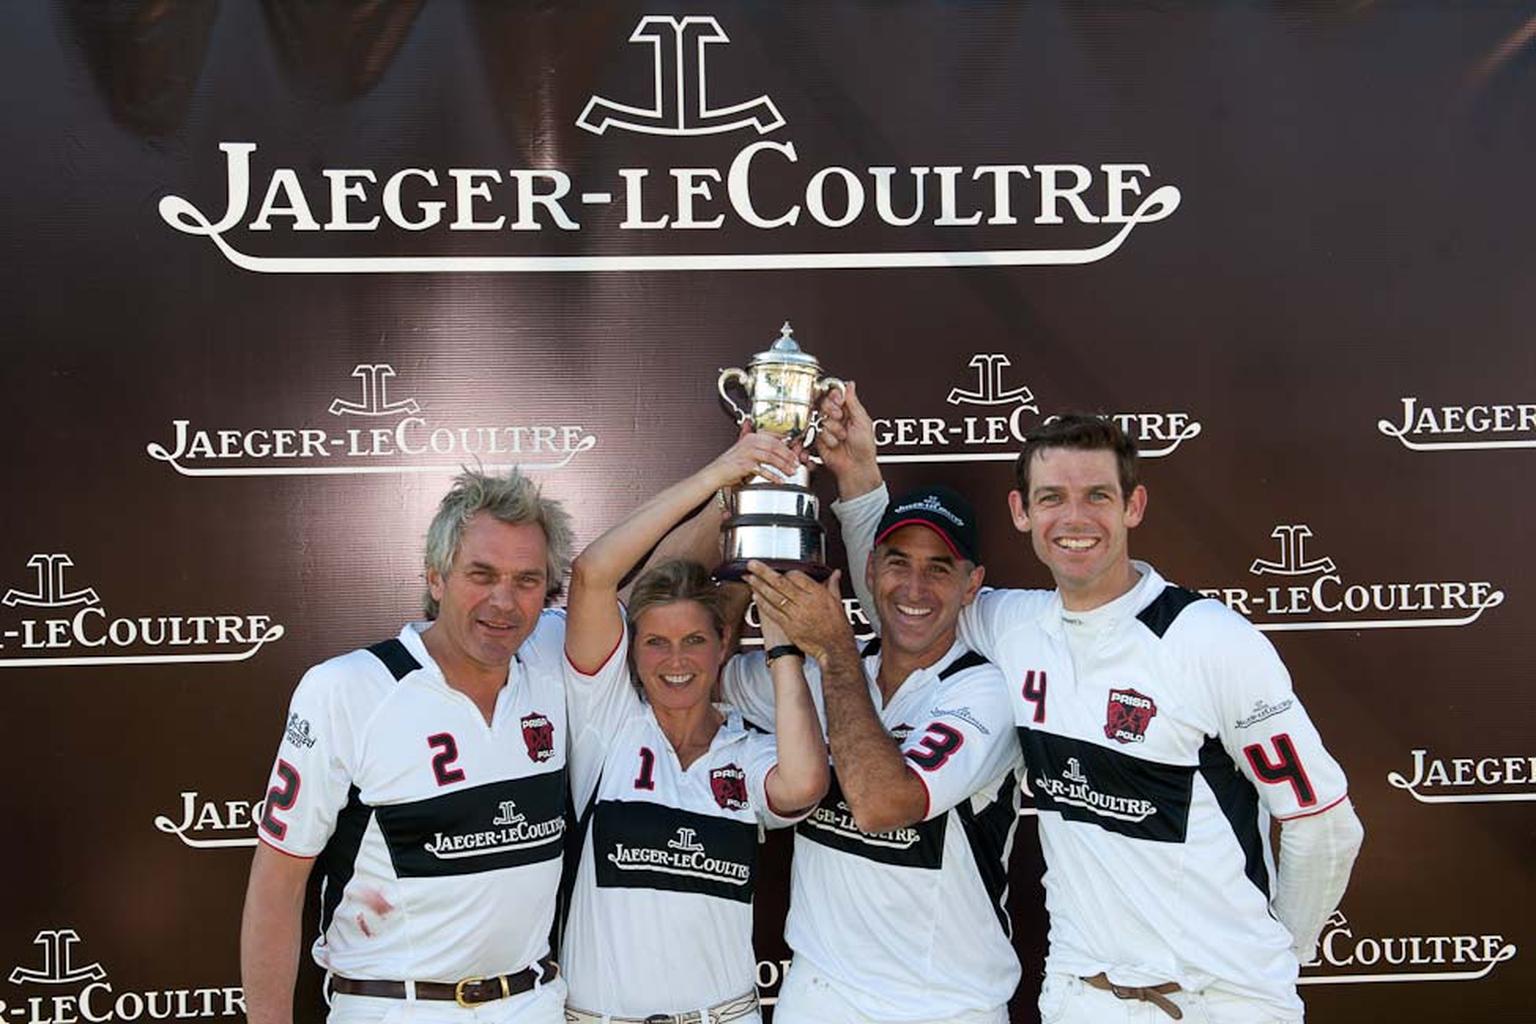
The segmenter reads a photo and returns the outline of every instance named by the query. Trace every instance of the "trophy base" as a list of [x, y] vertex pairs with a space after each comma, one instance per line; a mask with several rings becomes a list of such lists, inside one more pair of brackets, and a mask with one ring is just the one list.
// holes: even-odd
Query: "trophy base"
[[[752, 559], [761, 561], [780, 573], [787, 573], [791, 571], [800, 571], [818, 582], [823, 582], [830, 577], [833, 570], [830, 566], [817, 562], [776, 558]], [[750, 559], [738, 558], [726, 562], [716, 569], [712, 576], [719, 581], [740, 581], [747, 572], [747, 563]]]
[[[797, 516], [770, 514], [735, 515], [725, 523], [723, 531], [723, 565], [716, 573], [718, 579], [740, 579], [749, 560], [760, 560], [780, 572], [799, 570], [820, 581], [831, 574], [825, 563], [824, 531], [818, 521]], [[765, 491], [758, 494], [757, 498], [773, 498], [773, 493]], [[814, 500], [808, 491], [804, 496]]]

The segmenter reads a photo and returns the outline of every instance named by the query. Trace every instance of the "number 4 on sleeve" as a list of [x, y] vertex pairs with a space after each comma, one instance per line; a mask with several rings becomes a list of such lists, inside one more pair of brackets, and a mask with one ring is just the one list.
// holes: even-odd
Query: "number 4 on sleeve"
[[1299, 808], [1307, 808], [1316, 804], [1317, 800], [1315, 792], [1289, 734], [1280, 733], [1270, 739], [1276, 756], [1272, 759], [1269, 751], [1264, 744], [1252, 744], [1243, 748], [1244, 755], [1255, 776], [1267, 784], [1290, 783]]

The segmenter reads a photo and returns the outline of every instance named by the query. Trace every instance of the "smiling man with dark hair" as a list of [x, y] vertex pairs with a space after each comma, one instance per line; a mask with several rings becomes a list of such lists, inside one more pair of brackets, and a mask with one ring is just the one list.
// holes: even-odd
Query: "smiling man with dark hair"
[[[1324, 747], [1272, 645], [1244, 619], [1217, 602], [1165, 581], [1150, 565], [1129, 558], [1129, 534], [1147, 514], [1148, 492], [1138, 479], [1134, 446], [1112, 422], [1089, 414], [1056, 417], [1027, 438], [1008, 500], [1013, 522], [1054, 577], [1056, 590], [982, 590], [960, 615], [959, 638], [997, 663], [1006, 681], [1038, 815], [1051, 931], [1040, 1005], [1042, 1019], [1069, 1024], [1193, 1017], [1217, 1024], [1300, 1022], [1304, 1011], [1296, 989], [1299, 964], [1311, 959], [1319, 931], [1342, 895], [1363, 836], [1340, 767]], [[886, 493], [874, 461], [872, 424], [856, 398], [831, 398], [821, 445], [829, 463], [840, 445], [858, 454], [869, 491], [837, 504], [855, 582], [872, 549]], [[1270, 848], [1270, 820], [1281, 822], [1279, 871]]]
[[[827, 797], [797, 829], [786, 936], [795, 954], [775, 1009], [775, 1024], [855, 1024], [920, 1021], [936, 1024], [1007, 1024], [1007, 1004], [1021, 976], [1006, 908], [1008, 864], [1021, 801], [1019, 750], [1007, 695], [996, 667], [958, 640], [956, 625], [984, 582], [975, 512], [963, 496], [947, 487], [926, 487], [883, 503], [873, 530], [874, 555], [860, 573], [866, 608], [885, 625], [884, 636], [859, 652], [835, 585], [819, 586], [800, 573], [781, 575], [754, 561], [749, 578], [761, 612], [803, 650], [829, 740], [834, 773]], [[727, 696], [760, 720], [768, 716], [765, 656], [735, 658], [724, 677]], [[861, 494], [880, 482], [863, 461], [846, 457], [846, 450], [826, 459], [843, 495]], [[792, 647], [766, 656], [801, 656]]]

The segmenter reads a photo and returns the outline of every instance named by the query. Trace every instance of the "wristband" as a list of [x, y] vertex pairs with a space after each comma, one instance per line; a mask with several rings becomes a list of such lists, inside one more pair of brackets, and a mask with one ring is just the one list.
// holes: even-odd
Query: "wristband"
[[797, 646], [793, 644], [780, 644], [768, 649], [766, 653], [766, 661], [770, 664], [779, 657], [789, 655], [798, 656], [803, 660], [805, 656], [804, 652]]

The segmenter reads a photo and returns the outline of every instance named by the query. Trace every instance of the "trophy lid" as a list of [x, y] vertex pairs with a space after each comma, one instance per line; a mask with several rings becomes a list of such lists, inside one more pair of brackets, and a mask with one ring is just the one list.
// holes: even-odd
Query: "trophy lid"
[[750, 365], [754, 367], [762, 365], [792, 365], [808, 367], [819, 370], [820, 364], [816, 357], [802, 350], [793, 337], [792, 328], [787, 319], [781, 328], [780, 337], [774, 341], [770, 348], [753, 356]]

